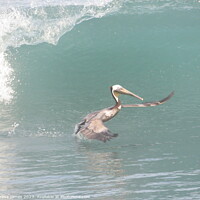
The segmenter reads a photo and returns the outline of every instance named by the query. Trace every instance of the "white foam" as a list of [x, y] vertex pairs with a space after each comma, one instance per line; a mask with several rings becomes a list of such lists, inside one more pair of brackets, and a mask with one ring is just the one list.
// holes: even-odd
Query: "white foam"
[[4, 1], [0, 0], [0, 102], [9, 103], [13, 98], [14, 92], [12, 86], [12, 82], [14, 78], [14, 71], [9, 63], [6, 59], [5, 53], [8, 47], [19, 47], [24, 44], [29, 45], [34, 45], [45, 42], [50, 43], [56, 45], [61, 36], [72, 29], [76, 25], [86, 20], [93, 18], [99, 18], [113, 11], [118, 7], [112, 4], [112, 0], [87, 0], [83, 1], [77, 0], [49, 0], [43, 1], [39, 0], [31, 1], [24, 0], [20, 1]]
[[12, 82], [14, 78], [13, 75], [13, 70], [10, 66], [9, 64], [5, 59], [5, 55], [2, 53], [0, 53], [0, 102], [9, 103], [11, 102], [13, 98], [14, 90], [12, 88]]

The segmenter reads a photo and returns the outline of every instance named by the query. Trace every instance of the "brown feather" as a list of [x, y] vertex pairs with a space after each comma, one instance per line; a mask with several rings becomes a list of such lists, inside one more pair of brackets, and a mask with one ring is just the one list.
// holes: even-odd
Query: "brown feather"
[[129, 104], [123, 105], [121, 106], [125, 108], [126, 107], [144, 107], [155, 106], [160, 105], [164, 103], [170, 99], [174, 94], [174, 92], [171, 92], [168, 96], [163, 99], [159, 101], [149, 102], [141, 104]]
[[102, 121], [103, 120], [93, 118], [88, 122], [85, 123], [83, 127], [78, 130], [80, 135], [87, 139], [96, 139], [105, 142], [108, 140], [112, 139], [113, 137], [117, 137], [118, 134], [113, 134], [109, 131], [107, 127], [105, 127]]

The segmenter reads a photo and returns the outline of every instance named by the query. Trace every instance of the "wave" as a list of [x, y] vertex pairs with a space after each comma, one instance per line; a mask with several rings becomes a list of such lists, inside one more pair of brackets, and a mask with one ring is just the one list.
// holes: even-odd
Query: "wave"
[[9, 2], [1, 4], [0, 13], [0, 83], [0, 102], [7, 103], [11, 102], [13, 98], [14, 92], [12, 88], [12, 82], [14, 78], [13, 70], [7, 60], [6, 51], [10, 46], [15, 48], [25, 44], [28, 45], [34, 45], [45, 42], [56, 45], [58, 41], [64, 34], [72, 29], [76, 25], [84, 21], [94, 18], [100, 18], [108, 14], [116, 11], [120, 7], [117, 1], [115, 2], [110, 0], [100, 1], [80, 1], [76, 0], [70, 1], [65, 1], [54, 0], [50, 1], [36, 1], [26, 2], [21, 1], [14, 4], [9, 4]]
[[126, 2], [124, 3], [120, 12], [122, 13], [129, 14], [149, 14], [157, 12], [163, 12], [167, 10], [183, 10], [200, 9], [200, 1], [196, 0], [154, 0], [126, 0]]
[[199, 9], [199, 3], [195, 0], [188, 1], [180, 0], [156, 0], [158, 1], [150, 0], [83, 0], [48, 0], [44, 1], [38, 0], [31, 1], [24, 0], [15, 2], [7, 1], [6, 2], [1, 0], [0, 3], [0, 102], [8, 103], [12, 101], [14, 94], [12, 83], [14, 79], [14, 73], [12, 68], [7, 59], [6, 50], [10, 47], [19, 47], [22, 45], [34, 45], [46, 42], [55, 45], [63, 35], [73, 29], [76, 25], [81, 23], [81, 22], [95, 18], [100, 18], [112, 14], [138, 14], [159, 12], [168, 9]]

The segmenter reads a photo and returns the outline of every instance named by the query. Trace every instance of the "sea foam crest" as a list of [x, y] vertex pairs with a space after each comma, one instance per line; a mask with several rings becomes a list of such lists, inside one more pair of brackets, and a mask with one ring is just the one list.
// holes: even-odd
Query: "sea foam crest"
[[12, 82], [14, 78], [14, 73], [12, 68], [6, 58], [6, 51], [8, 47], [19, 47], [24, 44], [33, 45], [45, 42], [56, 45], [61, 36], [72, 29], [76, 25], [86, 20], [94, 18], [100, 18], [108, 14], [116, 11], [120, 6], [120, 1], [104, 0], [92, 0], [94, 1], [86, 0], [82, 1], [78, 0], [70, 0], [66, 1], [62, 0], [45, 0], [47, 1], [36, 0], [32, 1], [23, 0], [15, 2], [6, 1], [0, 2], [0, 72], [0, 102], [9, 103], [13, 98], [14, 92], [12, 86]]
[[183, 10], [200, 9], [200, 1], [196, 0], [125, 0], [120, 11], [120, 13], [127, 14], [150, 14], [158, 12], [163, 12], [169, 10]]

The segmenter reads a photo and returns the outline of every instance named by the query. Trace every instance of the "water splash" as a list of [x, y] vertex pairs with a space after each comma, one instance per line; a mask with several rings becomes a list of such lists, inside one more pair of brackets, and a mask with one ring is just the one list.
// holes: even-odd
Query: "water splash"
[[14, 72], [10, 64], [6, 59], [6, 50], [10, 47], [19, 47], [22, 45], [34, 45], [45, 42], [50, 43], [56, 45], [61, 36], [72, 29], [76, 25], [84, 21], [94, 18], [100, 18], [108, 14], [116, 11], [120, 6], [120, 2], [110, 0], [92, 1], [81, 1], [77, 0], [73, 1], [52, 0], [44, 1], [36, 0], [38, 1], [22, 1], [14, 3], [8, 1], [4, 2], [0, 2], [1, 7], [0, 8], [0, 102], [6, 103], [10, 103], [13, 99], [14, 91], [12, 87], [12, 83], [14, 79]]
[[11, 102], [13, 98], [14, 90], [12, 88], [12, 82], [14, 78], [13, 74], [13, 70], [10, 65], [5, 59], [5, 54], [1, 52], [0, 55], [0, 102], [4, 102], [6, 104]]

